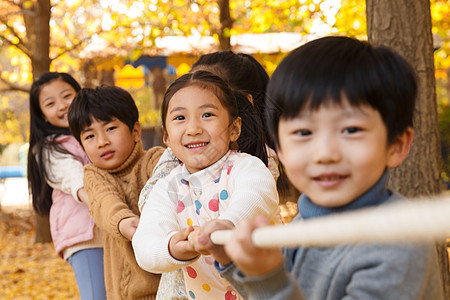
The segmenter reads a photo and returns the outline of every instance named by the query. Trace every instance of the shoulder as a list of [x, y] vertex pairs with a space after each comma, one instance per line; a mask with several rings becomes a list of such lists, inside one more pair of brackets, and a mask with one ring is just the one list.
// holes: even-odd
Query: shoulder
[[145, 154], [141, 157], [140, 162], [143, 171], [150, 176], [153, 170], [164, 152], [164, 148], [159, 146], [157, 146], [149, 149], [145, 151]]
[[144, 162], [147, 162], [145, 163], [156, 165], [156, 164], [164, 152], [165, 149], [163, 147], [157, 146], [155, 147], [153, 147], [145, 151], [145, 153], [143, 157]]
[[84, 173], [85, 183], [87, 179], [87, 183], [94, 180], [98, 181], [101, 180], [110, 181], [112, 180], [114, 176], [107, 171], [96, 166], [91, 163], [85, 166], [83, 170]]
[[242, 153], [233, 151], [230, 155], [226, 163], [233, 166], [231, 172], [234, 173], [238, 171], [242, 171], [244, 170], [247, 172], [256, 171], [270, 174], [269, 170], [262, 160], [257, 157], [250, 155], [246, 153]]

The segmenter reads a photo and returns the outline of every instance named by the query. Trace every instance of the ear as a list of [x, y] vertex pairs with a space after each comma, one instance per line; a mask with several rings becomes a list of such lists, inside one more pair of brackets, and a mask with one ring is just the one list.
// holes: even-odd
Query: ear
[[142, 134], [142, 130], [139, 122], [136, 122], [132, 130], [132, 134], [135, 142], [139, 142], [141, 139]]
[[247, 94], [247, 98], [252, 105], [254, 105], [253, 96], [251, 94]]
[[230, 142], [236, 142], [239, 137], [241, 133], [241, 128], [242, 122], [241, 117], [237, 117], [237, 118], [233, 120], [232, 124], [230, 126]]
[[167, 131], [163, 128], [165, 127], [162, 128], [163, 136], [163, 142], [168, 148], [169, 146], [169, 139]]
[[391, 168], [396, 167], [401, 164], [408, 155], [410, 150], [413, 139], [413, 129], [410, 127], [408, 127], [403, 134], [399, 135], [396, 139], [392, 144], [388, 146], [388, 152], [387, 167]]
[[275, 150], [279, 161], [284, 165], [284, 157], [282, 152], [280, 148], [278, 147], [276, 147], [276, 150]]

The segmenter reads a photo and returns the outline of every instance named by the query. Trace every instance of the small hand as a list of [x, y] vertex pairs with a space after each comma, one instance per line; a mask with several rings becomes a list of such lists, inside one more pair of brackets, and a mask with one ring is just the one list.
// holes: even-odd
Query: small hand
[[265, 249], [254, 246], [251, 239], [252, 232], [257, 228], [269, 225], [268, 220], [261, 216], [253, 221], [244, 221], [238, 224], [233, 233], [231, 240], [226, 243], [225, 250], [230, 258], [246, 276], [259, 276], [268, 273], [278, 267], [283, 261], [283, 257], [280, 249]]
[[223, 245], [216, 245], [211, 241], [210, 236], [212, 232], [219, 230], [230, 229], [234, 229], [234, 225], [231, 221], [225, 220], [215, 219], [208, 222], [202, 226], [197, 230], [191, 233], [190, 238], [195, 249], [199, 253], [205, 255], [212, 255], [216, 261], [223, 265], [228, 265], [231, 261], [224, 249]]
[[178, 260], [190, 260], [198, 256], [199, 254], [194, 248], [188, 238], [191, 232], [195, 231], [195, 227], [190, 226], [186, 228], [179, 231], [172, 236], [169, 242], [169, 249], [170, 255], [174, 258]]
[[139, 217], [135, 216], [137, 217], [131, 217], [123, 219], [119, 222], [119, 232], [126, 238], [131, 241], [134, 234], [135, 234], [137, 227], [139, 223]]

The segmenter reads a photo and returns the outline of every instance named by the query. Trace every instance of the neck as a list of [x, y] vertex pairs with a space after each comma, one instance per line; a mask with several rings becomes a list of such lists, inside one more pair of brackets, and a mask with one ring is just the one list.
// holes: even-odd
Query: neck
[[303, 219], [306, 219], [316, 217], [323, 216], [334, 213], [338, 213], [357, 209], [365, 207], [378, 205], [384, 202], [390, 196], [390, 192], [386, 189], [386, 185], [388, 178], [388, 174], [386, 170], [375, 185], [374, 185], [368, 190], [363, 194], [346, 205], [339, 207], [331, 207], [333, 208], [319, 206], [315, 204], [311, 201], [307, 195], [303, 194], [300, 197], [298, 203], [298, 209], [299, 213]]

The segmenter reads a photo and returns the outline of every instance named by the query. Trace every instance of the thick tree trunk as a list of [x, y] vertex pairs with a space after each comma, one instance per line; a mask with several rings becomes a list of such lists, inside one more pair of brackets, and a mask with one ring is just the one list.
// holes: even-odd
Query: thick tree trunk
[[[441, 192], [441, 172], [442, 162], [438, 129], [438, 118], [436, 101], [433, 52], [433, 44], [431, 26], [430, 4], [429, 0], [366, 0], [367, 29], [369, 42], [376, 45], [383, 45], [391, 47], [401, 54], [411, 63], [418, 75], [418, 95], [414, 120], [414, 141], [408, 158], [398, 168], [391, 170], [390, 187], [409, 197], [437, 194]], [[437, 247], [444, 284], [446, 298], [450, 299], [450, 277], [447, 250], [444, 241]]]
[[[50, 37], [50, 24], [49, 26], [51, 11], [50, 0], [38, 0], [34, 5], [34, 15], [24, 14], [24, 20], [27, 30], [27, 46], [32, 54], [31, 58], [33, 78], [37, 78], [42, 73], [49, 71], [51, 60], [49, 57]], [[49, 218], [47, 217], [40, 216], [36, 214], [36, 229], [35, 242], [40, 243], [51, 242], [52, 240], [49, 228]]]
[[218, 0], [219, 9], [220, 13], [220, 29], [218, 34], [219, 38], [219, 49], [222, 51], [231, 50], [230, 33], [231, 29], [233, 25], [233, 21], [230, 14], [229, 0]]
[[35, 214], [36, 222], [35, 221], [36, 226], [35, 233], [35, 243], [48, 243], [52, 241], [51, 235], [50, 231], [49, 218], [48, 216], [42, 216], [38, 214]]
[[35, 38], [33, 50], [32, 67], [33, 78], [35, 78], [41, 74], [45, 72], [49, 71], [51, 60], [49, 56], [50, 42], [50, 20], [51, 10], [50, 0], [38, 0], [35, 6], [35, 13], [34, 26], [26, 28], [30, 29], [34, 28]]

